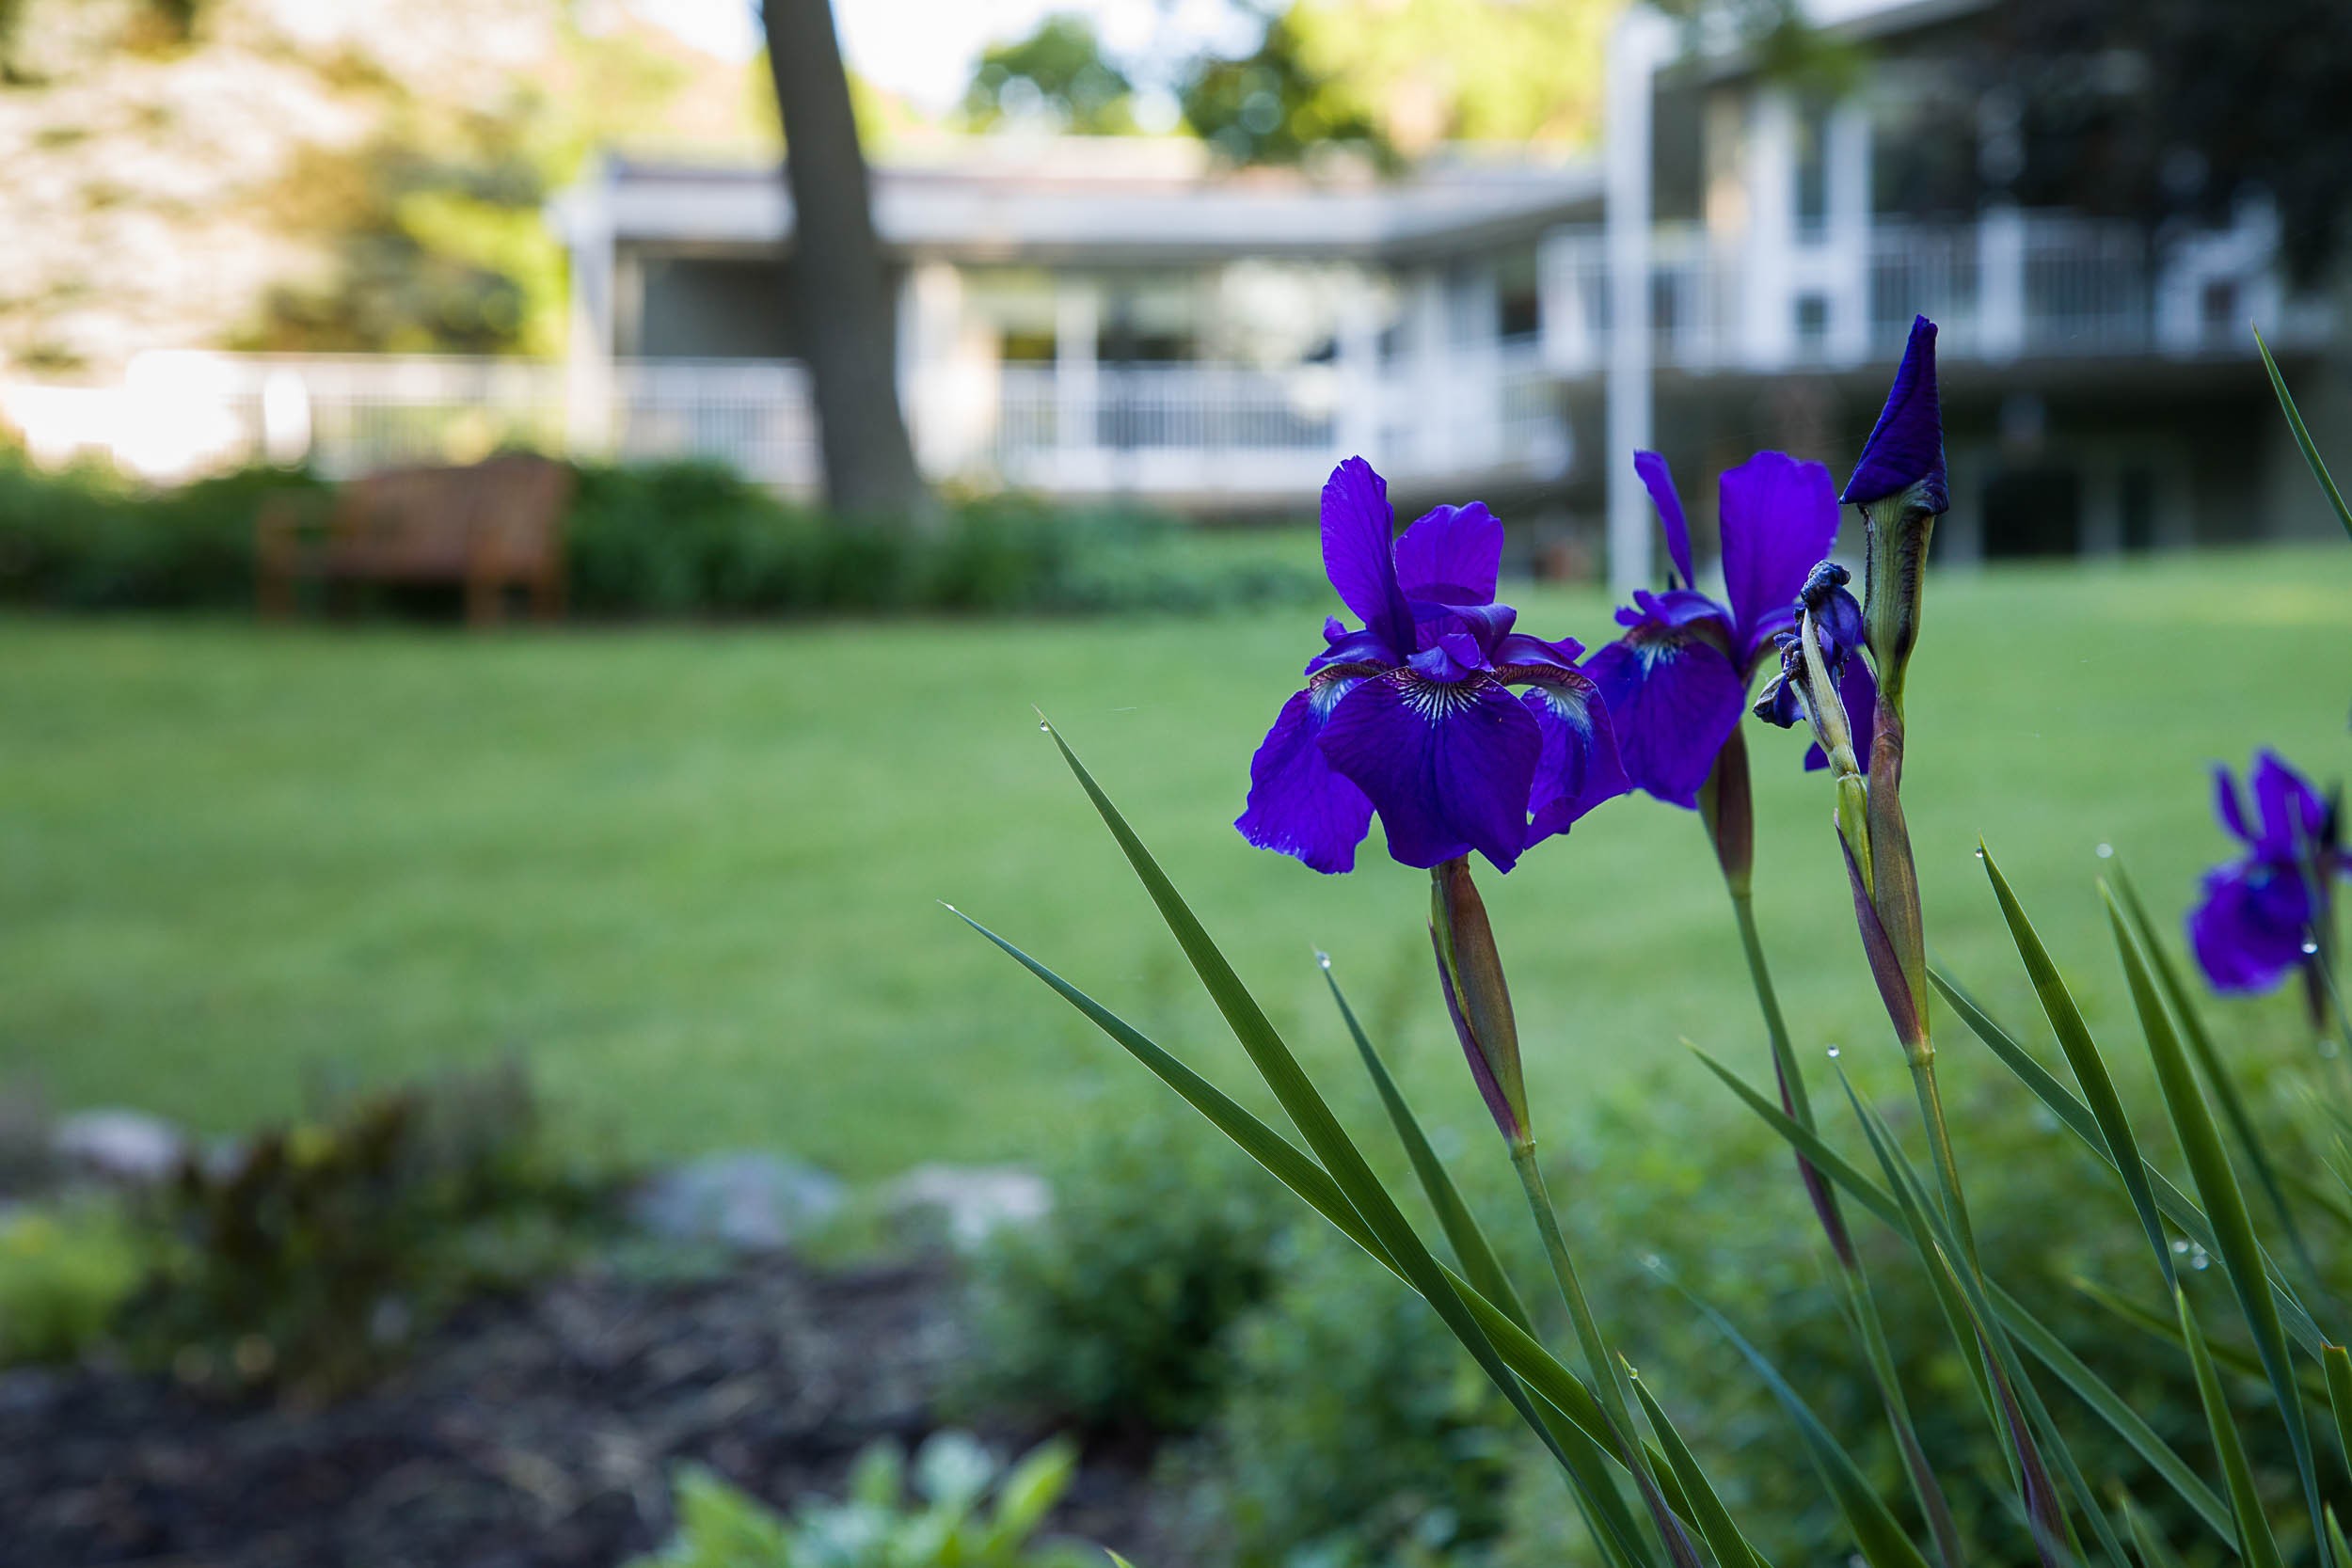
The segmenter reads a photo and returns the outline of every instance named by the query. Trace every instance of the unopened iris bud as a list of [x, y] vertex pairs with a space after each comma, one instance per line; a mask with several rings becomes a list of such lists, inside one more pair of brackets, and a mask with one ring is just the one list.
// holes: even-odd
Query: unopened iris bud
[[1431, 934], [1446, 1004], [1474, 1079], [1503, 1137], [1515, 1148], [1530, 1143], [1529, 1119], [1513, 1010], [1489, 920], [1471, 879], [1467, 858], [1455, 858], [1432, 868]]
[[1865, 608], [1867, 638], [1882, 686], [1891, 699], [1899, 702], [1903, 672], [1916, 638], [1921, 583], [1934, 518], [1949, 507], [1934, 357], [1935, 325], [1923, 316], [1916, 317], [1890, 393], [1840, 500], [1861, 508], [1867, 530]]

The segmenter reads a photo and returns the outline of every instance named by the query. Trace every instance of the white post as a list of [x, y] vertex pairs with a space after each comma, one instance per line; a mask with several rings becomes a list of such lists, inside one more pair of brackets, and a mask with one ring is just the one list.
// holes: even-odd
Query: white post
[[1443, 383], [1452, 361], [1444, 274], [1435, 267], [1423, 267], [1412, 276], [1408, 337], [1411, 384], [1438, 404], [1425, 417], [1407, 421], [1411, 466], [1423, 474], [1436, 471], [1444, 462], [1449, 428], [1443, 410], [1448, 394]]
[[901, 300], [898, 356], [902, 405], [907, 409], [916, 451], [924, 468], [934, 476], [954, 474], [969, 460], [972, 436], [964, 412], [969, 401], [963, 392], [960, 352], [962, 300], [961, 276], [951, 263], [932, 259], [910, 268]]
[[1996, 363], [2013, 359], [2025, 349], [2026, 337], [2026, 234], [2024, 214], [2012, 204], [2002, 203], [1988, 207], [1980, 216], [1979, 230], [1979, 275], [1978, 341], [1982, 357]]
[[1100, 403], [1099, 353], [1100, 298], [1094, 283], [1084, 278], [1064, 278], [1059, 281], [1056, 317], [1057, 444], [1065, 484], [1082, 483], [1077, 474], [1099, 445], [1097, 420]]
[[1740, 262], [1742, 284], [1742, 359], [1752, 369], [1770, 372], [1786, 368], [1795, 356], [1796, 338], [1793, 307], [1796, 162], [1796, 119], [1793, 102], [1784, 89], [1764, 89], [1757, 92], [1752, 103], [1745, 170], [1750, 226]]
[[1606, 403], [1607, 574], [1612, 594], [1620, 599], [1650, 584], [1654, 522], [1648, 500], [1632, 467], [1633, 452], [1653, 443], [1652, 340], [1649, 314], [1651, 195], [1651, 103], [1653, 71], [1669, 43], [1669, 25], [1653, 12], [1636, 8], [1626, 12], [1612, 32], [1607, 59], [1605, 125], [1606, 231], [1610, 279], [1610, 319]]
[[1351, 277], [1340, 296], [1336, 350], [1337, 386], [1333, 434], [1338, 451], [1332, 455], [1334, 463], [1350, 455], [1363, 455], [1378, 468], [1391, 458], [1376, 451], [1381, 438], [1384, 385], [1379, 361], [1379, 324], [1375, 282], [1369, 276]]
[[1871, 215], [1869, 181], [1871, 127], [1867, 109], [1861, 102], [1849, 100], [1831, 110], [1826, 127], [1827, 264], [1833, 281], [1829, 300], [1828, 348], [1836, 362], [1858, 364], [1868, 357]]
[[596, 455], [611, 451], [615, 436], [614, 317], [615, 235], [611, 205], [612, 175], [610, 166], [599, 160], [589, 166], [580, 182], [561, 198], [555, 217], [568, 247], [570, 266], [565, 371], [565, 439], [574, 454]]

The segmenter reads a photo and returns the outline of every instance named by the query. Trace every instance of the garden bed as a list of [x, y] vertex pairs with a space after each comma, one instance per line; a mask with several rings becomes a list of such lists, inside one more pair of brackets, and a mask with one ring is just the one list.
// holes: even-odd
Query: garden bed
[[[965, 1340], [952, 1268], [937, 1259], [826, 1273], [773, 1258], [687, 1283], [582, 1274], [519, 1299], [479, 1304], [460, 1313], [399, 1370], [369, 1391], [322, 1410], [206, 1399], [166, 1380], [101, 1368], [0, 1371], [0, 1564], [201, 1563], [213, 1568], [610, 1566], [658, 1545], [671, 1531], [675, 1466], [699, 1463], [771, 1503], [837, 1490], [858, 1452], [881, 1438], [913, 1444], [942, 1423], [937, 1403]], [[1138, 1465], [1091, 1456], [1054, 1519], [1055, 1528], [1126, 1550], [1142, 1562], [1173, 1560], [1153, 1539], [1152, 1505]], [[1028, 1434], [992, 1433], [1009, 1449]]]

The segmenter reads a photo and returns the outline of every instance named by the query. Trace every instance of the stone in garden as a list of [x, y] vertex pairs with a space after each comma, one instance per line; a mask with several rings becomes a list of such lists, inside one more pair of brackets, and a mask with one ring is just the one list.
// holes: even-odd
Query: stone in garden
[[1052, 1210], [1051, 1185], [1036, 1172], [1014, 1166], [968, 1166], [935, 1164], [914, 1167], [890, 1185], [889, 1207], [896, 1212], [928, 1211], [937, 1213], [949, 1240], [961, 1248], [976, 1245], [1002, 1226], [1026, 1226], [1043, 1219]]
[[817, 1168], [771, 1152], [745, 1151], [705, 1156], [657, 1173], [639, 1187], [630, 1201], [630, 1215], [641, 1227], [657, 1237], [675, 1242], [715, 1243], [746, 1252], [781, 1249], [838, 1212], [847, 1196], [841, 1180]]
[[102, 1108], [67, 1116], [56, 1124], [51, 1139], [52, 1155], [71, 1173], [125, 1184], [144, 1184], [163, 1181], [174, 1172], [189, 1147], [185, 1134], [170, 1123], [146, 1113], [121, 1108]]

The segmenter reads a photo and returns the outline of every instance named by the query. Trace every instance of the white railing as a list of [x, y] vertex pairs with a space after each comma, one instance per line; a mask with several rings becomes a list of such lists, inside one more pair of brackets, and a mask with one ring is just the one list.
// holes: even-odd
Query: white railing
[[[706, 457], [782, 490], [814, 490], [822, 471], [805, 371], [792, 362], [721, 360], [623, 361], [592, 381], [553, 364], [458, 357], [243, 356], [171, 353], [141, 356], [119, 387], [67, 388], [0, 384], [0, 420], [20, 427], [38, 458], [54, 463], [90, 451], [161, 481], [253, 461], [305, 462], [332, 478], [407, 464], [472, 462], [501, 447], [608, 451], [627, 461]], [[1234, 364], [930, 366], [914, 372], [905, 403], [919, 453], [933, 475], [1061, 494], [1131, 493], [1172, 499], [1274, 499], [1311, 494], [1333, 463], [1352, 451], [1380, 452], [1391, 479], [1550, 478], [1565, 469], [1569, 450], [1554, 383], [1531, 341], [1464, 351], [1435, 367], [1399, 366], [1385, 377], [1325, 363], [1271, 369]]]
[[[2000, 210], [1965, 223], [1877, 221], [1869, 230], [1862, 266], [1840, 265], [1820, 240], [1798, 243], [1778, 256], [1716, 242], [1694, 225], [1660, 225], [1653, 232], [1648, 284], [1655, 362], [1661, 369], [1702, 372], [1732, 368], [1768, 372], [1799, 365], [1863, 362], [1899, 349], [1915, 313], [1939, 322], [1939, 350], [1948, 358], [2161, 355], [2166, 356], [2251, 356], [2250, 317], [2287, 340], [2310, 340], [2327, 329], [2322, 309], [2285, 298], [2277, 277], [2275, 220], [2251, 210], [2229, 229], [2170, 237], [2161, 244], [2142, 226], [2057, 212]], [[1548, 235], [1543, 251], [1547, 362], [1564, 376], [1597, 375], [1605, 363], [1612, 309], [1605, 231], [1597, 226], [1567, 226]]]

